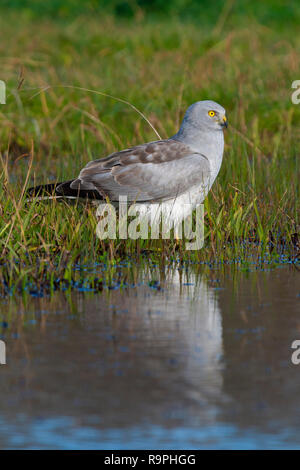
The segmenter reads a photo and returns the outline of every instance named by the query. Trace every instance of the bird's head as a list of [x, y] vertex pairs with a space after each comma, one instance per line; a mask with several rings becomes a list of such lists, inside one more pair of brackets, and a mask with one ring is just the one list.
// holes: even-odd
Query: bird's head
[[184, 117], [183, 123], [188, 123], [189, 126], [203, 130], [207, 130], [212, 131], [214, 130], [219, 131], [223, 129], [228, 126], [226, 114], [225, 110], [222, 106], [215, 102], [210, 100], [205, 100], [196, 102], [188, 108]]

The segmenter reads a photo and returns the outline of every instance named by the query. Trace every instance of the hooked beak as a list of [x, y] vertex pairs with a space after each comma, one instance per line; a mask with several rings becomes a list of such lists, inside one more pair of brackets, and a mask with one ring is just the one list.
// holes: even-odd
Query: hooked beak
[[224, 115], [222, 121], [220, 121], [220, 125], [223, 127], [227, 127], [226, 128], [228, 127], [228, 123], [226, 115], [225, 117]]

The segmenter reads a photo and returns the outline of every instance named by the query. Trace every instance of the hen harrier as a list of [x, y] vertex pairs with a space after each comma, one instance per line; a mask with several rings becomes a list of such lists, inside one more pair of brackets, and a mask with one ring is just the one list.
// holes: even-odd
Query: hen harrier
[[223, 155], [224, 143], [223, 128], [228, 126], [224, 108], [214, 101], [205, 100], [194, 103], [187, 110], [180, 128], [176, 134], [168, 139], [147, 143], [114, 153], [106, 157], [89, 162], [81, 171], [77, 178], [61, 183], [43, 185], [28, 189], [28, 197], [57, 198], [89, 198], [100, 203], [108, 200], [113, 203], [118, 203], [120, 196], [125, 196], [129, 203], [142, 203], [150, 207], [153, 203], [161, 205], [172, 221], [179, 222], [194, 208], [202, 203], [217, 176], [220, 169]]

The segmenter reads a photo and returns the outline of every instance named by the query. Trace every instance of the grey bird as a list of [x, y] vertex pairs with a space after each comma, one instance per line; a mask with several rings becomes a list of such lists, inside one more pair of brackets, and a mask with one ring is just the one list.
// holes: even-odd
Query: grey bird
[[187, 109], [179, 131], [173, 136], [168, 139], [151, 142], [113, 153], [106, 157], [89, 162], [80, 172], [77, 178], [61, 183], [44, 185], [31, 188], [27, 191], [27, 197], [56, 198], [89, 198], [99, 203], [109, 201], [116, 204], [120, 197], [125, 197], [129, 203], [135, 203], [144, 204], [146, 208], [152, 204], [160, 204], [163, 211], [169, 215], [171, 221], [177, 223], [184, 219], [189, 212], [202, 203], [219, 173], [223, 157], [224, 145], [223, 129], [228, 126], [225, 109], [214, 101], [206, 100], [194, 103]]

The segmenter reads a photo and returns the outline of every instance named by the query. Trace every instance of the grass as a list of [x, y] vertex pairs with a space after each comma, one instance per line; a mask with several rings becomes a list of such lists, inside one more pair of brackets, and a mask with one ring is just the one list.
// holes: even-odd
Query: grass
[[[296, 22], [266, 27], [255, 19], [232, 22], [226, 12], [199, 28], [196, 22], [143, 17], [132, 20], [119, 20], [109, 15], [81, 16], [65, 21], [55, 21], [46, 17], [38, 18], [9, 11], [0, 20], [3, 39], [0, 46], [2, 60], [1, 77], [7, 84], [7, 104], [0, 107], [0, 149], [2, 158], [0, 194], [0, 287], [3, 295], [29, 289], [50, 291], [67, 286], [81, 286], [84, 281], [100, 290], [103, 280], [89, 275], [80, 267], [97, 263], [116, 265], [126, 257], [145, 257], [155, 262], [166, 263], [173, 259], [201, 263], [236, 263], [246, 270], [251, 262], [297, 262], [299, 253], [299, 191], [300, 107], [291, 103], [291, 82], [299, 78], [299, 38]], [[230, 125], [225, 137], [226, 147], [221, 172], [205, 203], [205, 248], [196, 252], [185, 252], [183, 242], [155, 240], [99, 241], [95, 235], [95, 208], [54, 202], [26, 204], [24, 194], [26, 186], [71, 178], [77, 175], [84, 164], [90, 160], [139, 143], [157, 139], [147, 119], [163, 138], [175, 133], [187, 106], [200, 99], [212, 99], [221, 103], [227, 110]], [[147, 116], [145, 121], [130, 105], [95, 92], [107, 93], [130, 103]]]

